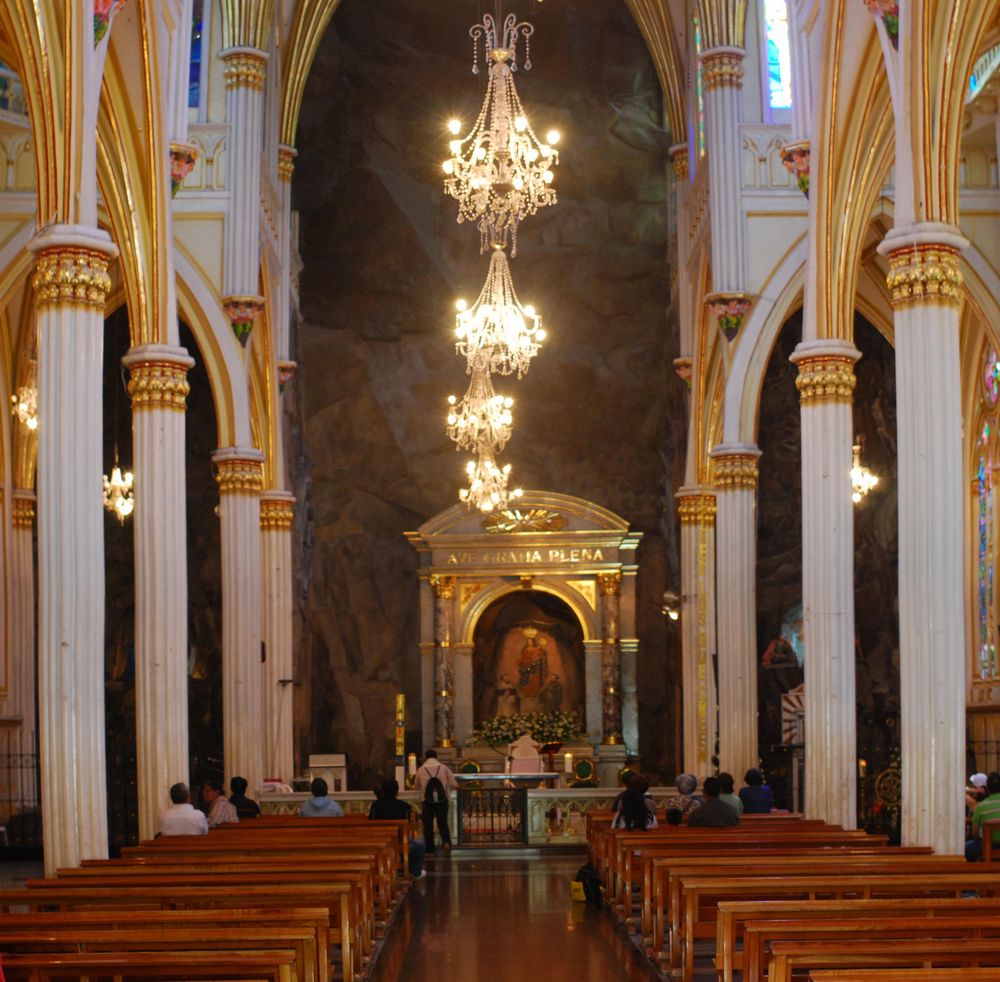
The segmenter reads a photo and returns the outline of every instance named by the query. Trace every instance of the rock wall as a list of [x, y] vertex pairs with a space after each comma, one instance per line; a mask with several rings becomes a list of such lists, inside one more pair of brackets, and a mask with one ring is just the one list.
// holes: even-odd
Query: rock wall
[[[485, 278], [487, 259], [478, 254], [478, 230], [455, 222], [456, 208], [442, 193], [440, 162], [447, 153], [446, 121], [455, 114], [471, 124], [481, 102], [482, 78], [471, 75], [470, 9], [415, 0], [343, 0], [319, 51], [303, 102], [292, 200], [301, 217], [302, 305], [292, 417], [294, 479], [304, 518], [296, 551], [299, 582], [297, 725], [300, 755], [344, 750], [349, 756], [352, 782], [370, 784], [391, 765], [393, 696], [405, 691], [411, 711], [408, 749], [419, 750], [418, 604], [415, 556], [402, 534], [455, 502], [466, 456], [456, 454], [443, 429], [447, 395], [463, 393], [467, 378], [452, 345], [454, 299], [475, 299]], [[669, 297], [667, 167], [658, 78], [623, 2], [577, 0], [571, 4], [531, 5], [533, 71], [517, 73], [518, 90], [537, 131], [560, 128], [562, 160], [556, 178], [560, 203], [524, 223], [512, 272], [520, 297], [540, 309], [550, 338], [523, 381], [499, 380], [498, 390], [515, 397], [515, 434], [506, 453], [517, 484], [582, 496], [624, 515], [645, 537], [639, 556], [640, 724], [643, 763], [657, 776], [670, 778], [674, 762], [680, 639], [665, 628], [659, 600], [668, 584], [676, 585], [676, 537], [671, 496], [683, 477], [684, 391], [669, 365], [679, 353]]]

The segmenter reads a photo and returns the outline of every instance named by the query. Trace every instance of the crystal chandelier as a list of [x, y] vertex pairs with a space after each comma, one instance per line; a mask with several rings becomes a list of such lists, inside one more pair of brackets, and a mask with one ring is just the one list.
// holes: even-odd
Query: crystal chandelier
[[37, 404], [37, 390], [32, 386], [26, 385], [18, 388], [16, 394], [11, 396], [12, 413], [30, 432], [38, 429]]
[[518, 378], [523, 377], [546, 335], [540, 317], [532, 305], [522, 306], [515, 292], [506, 255], [501, 247], [493, 250], [486, 282], [478, 298], [470, 309], [463, 299], [456, 303], [456, 350], [467, 358], [470, 374], [474, 364], [482, 364], [487, 371], [505, 375], [516, 372]]
[[879, 478], [866, 467], [862, 466], [860, 457], [862, 446], [862, 438], [858, 436], [852, 448], [853, 456], [853, 465], [850, 473], [852, 488], [852, 501], [857, 504], [878, 484]]
[[451, 156], [443, 163], [445, 192], [459, 203], [459, 223], [467, 221], [479, 224], [482, 253], [490, 246], [511, 246], [511, 256], [516, 256], [518, 224], [526, 217], [556, 202], [553, 170], [560, 157], [555, 147], [561, 138], [557, 130], [549, 130], [544, 143], [535, 135], [514, 85], [519, 39], [524, 38], [526, 53], [524, 68], [530, 70], [530, 38], [535, 28], [528, 22], [519, 22], [513, 13], [503, 17], [499, 3], [496, 15], [487, 14], [469, 30], [474, 42], [473, 73], [479, 74], [479, 44], [484, 44], [484, 58], [489, 67], [487, 89], [480, 113], [470, 133], [461, 137], [462, 122], [455, 118], [447, 125], [453, 137], [449, 144]]
[[492, 451], [483, 448], [476, 460], [469, 460], [465, 468], [469, 486], [459, 490], [459, 500], [485, 513], [507, 508], [511, 500], [521, 497], [523, 492], [520, 487], [508, 492], [508, 481], [512, 465], [506, 464], [502, 469], [496, 464]]
[[495, 394], [490, 373], [478, 368], [473, 371], [469, 389], [459, 404], [455, 395], [449, 396], [448, 434], [459, 448], [475, 452], [483, 447], [490, 448], [495, 452], [501, 452], [511, 436], [513, 399]]
[[103, 501], [105, 509], [113, 513], [121, 525], [124, 525], [125, 519], [131, 515], [134, 509], [134, 475], [129, 470], [123, 474], [119, 465], [117, 451], [111, 476], [103, 475]]

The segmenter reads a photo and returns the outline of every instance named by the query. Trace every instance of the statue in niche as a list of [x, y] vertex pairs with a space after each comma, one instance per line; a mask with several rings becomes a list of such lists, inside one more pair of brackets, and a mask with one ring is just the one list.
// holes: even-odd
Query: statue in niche
[[497, 683], [496, 705], [495, 716], [509, 717], [520, 713], [521, 702], [518, 691], [514, 685], [509, 674], [504, 673]]
[[548, 662], [547, 639], [539, 636], [539, 632], [534, 627], [526, 627], [522, 631], [526, 641], [518, 658], [518, 687], [521, 698], [522, 710], [527, 713], [542, 712], [540, 694], [548, 674]]

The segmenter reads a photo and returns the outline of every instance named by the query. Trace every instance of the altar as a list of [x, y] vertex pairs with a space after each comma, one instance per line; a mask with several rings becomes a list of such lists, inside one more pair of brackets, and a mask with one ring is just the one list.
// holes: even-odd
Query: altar
[[590, 785], [617, 789], [621, 768], [639, 755], [636, 689], [635, 554], [642, 535], [630, 531], [627, 520], [591, 502], [552, 492], [526, 491], [514, 507], [487, 516], [456, 504], [407, 536], [419, 555], [422, 740], [455, 770], [486, 775], [504, 770], [504, 747], [523, 733], [533, 734], [538, 743], [563, 744], [576, 761], [589, 763]]

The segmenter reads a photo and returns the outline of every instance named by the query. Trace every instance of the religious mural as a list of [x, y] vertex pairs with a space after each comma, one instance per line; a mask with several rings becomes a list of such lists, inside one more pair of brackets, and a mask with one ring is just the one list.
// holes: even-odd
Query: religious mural
[[476, 725], [495, 716], [565, 712], [575, 712], [582, 718], [584, 714], [584, 657], [582, 628], [570, 608], [556, 597], [535, 591], [517, 591], [495, 602], [479, 617], [474, 636], [473, 667], [474, 704]]

